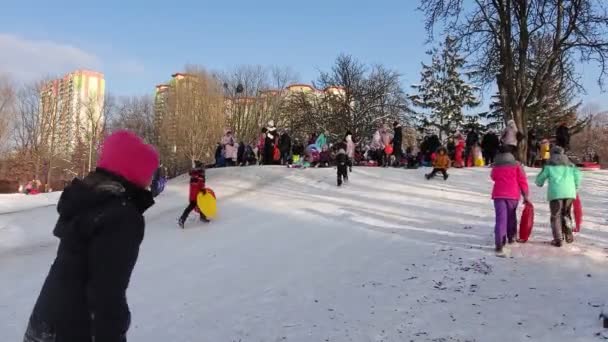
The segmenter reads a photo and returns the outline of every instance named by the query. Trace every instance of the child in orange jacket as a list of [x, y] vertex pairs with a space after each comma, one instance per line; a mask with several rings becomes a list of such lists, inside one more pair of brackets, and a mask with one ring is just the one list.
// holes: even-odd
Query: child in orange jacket
[[450, 168], [451, 161], [447, 153], [447, 151], [444, 147], [440, 147], [438, 151], [435, 159], [433, 162], [433, 171], [429, 174], [425, 175], [426, 179], [429, 180], [435, 177], [438, 172], [442, 172], [444, 180], [447, 180], [449, 176], [446, 171]]

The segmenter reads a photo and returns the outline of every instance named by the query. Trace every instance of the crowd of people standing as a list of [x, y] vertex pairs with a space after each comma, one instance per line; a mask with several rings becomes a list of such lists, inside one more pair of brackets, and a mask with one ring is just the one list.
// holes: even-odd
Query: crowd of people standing
[[[514, 121], [510, 120], [502, 131], [489, 130], [482, 135], [476, 128], [471, 128], [465, 133], [458, 132], [448, 137], [443, 143], [441, 138], [434, 134], [427, 135], [419, 144], [404, 145], [402, 125], [397, 121], [393, 122], [392, 128], [384, 124], [379, 126], [370, 139], [355, 139], [351, 132], [346, 132], [343, 138], [331, 141], [335, 136], [325, 132], [319, 134], [311, 133], [307, 138], [302, 140], [292, 136], [289, 129], [278, 129], [275, 124], [271, 119], [267, 126], [262, 128], [257, 143], [249, 144], [242, 141], [238, 142], [232, 131], [228, 128], [217, 145], [215, 157], [215, 166], [282, 165], [298, 164], [321, 167], [335, 165], [340, 147], [344, 147], [350, 166], [354, 165], [416, 168], [422, 166], [432, 166], [440, 148], [444, 148], [447, 156], [450, 160], [450, 167], [458, 168], [488, 166], [493, 164], [500, 149], [511, 154], [519, 161], [518, 148], [526, 138], [518, 129]], [[554, 141], [548, 136], [539, 139], [533, 130], [527, 134], [528, 155], [522, 162], [528, 166], [542, 166], [549, 160], [551, 147], [557, 145], [569, 151], [570, 135], [567, 125], [563, 124], [557, 128]]]

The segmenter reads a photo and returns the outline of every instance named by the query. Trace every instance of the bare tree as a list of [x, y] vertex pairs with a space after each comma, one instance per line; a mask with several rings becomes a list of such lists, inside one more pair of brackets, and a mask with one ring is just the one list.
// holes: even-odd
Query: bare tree
[[104, 120], [104, 111], [114, 104], [104, 102], [105, 98], [100, 100], [97, 96], [93, 95], [83, 103], [84, 122], [81, 123], [83, 141], [87, 148], [87, 166], [84, 173], [89, 172], [93, 169], [93, 165], [97, 157], [97, 151], [103, 134]]
[[14, 85], [7, 76], [0, 75], [0, 153], [5, 151], [5, 149], [10, 131], [10, 127], [15, 115], [15, 103], [16, 97]]
[[298, 80], [298, 75], [288, 67], [281, 67], [275, 66], [268, 68], [257, 65], [242, 65], [230, 71], [221, 73], [217, 76], [223, 86], [226, 99], [226, 113], [228, 117], [228, 125], [242, 141], [253, 142], [259, 134], [259, 130], [272, 118], [278, 125], [282, 126], [282, 110], [285, 98], [285, 88]]
[[16, 116], [14, 122], [13, 137], [18, 156], [18, 163], [22, 168], [21, 172], [33, 173], [33, 177], [37, 179], [41, 178], [43, 166], [46, 172], [45, 185], [49, 185], [52, 179], [52, 173], [58, 150], [58, 144], [61, 136], [66, 133], [61, 131], [60, 120], [62, 113], [69, 107], [69, 103], [63, 102], [57, 94], [58, 90], [56, 83], [43, 80], [24, 85], [16, 94]]
[[330, 93], [324, 98], [327, 103], [323, 108], [328, 111], [324, 116], [323, 124], [325, 129], [335, 135], [342, 135], [347, 129], [357, 136], [363, 138], [368, 138], [379, 125], [397, 120], [408, 121], [411, 111], [408, 106], [407, 100], [400, 83], [400, 76], [396, 71], [388, 69], [381, 65], [366, 66], [350, 55], [339, 55], [330, 72], [321, 72], [319, 78], [315, 83], [316, 88], [325, 90], [332, 87], [339, 88], [340, 92]]
[[[162, 122], [161, 132], [167, 136], [163, 141], [166, 146], [160, 150], [170, 155], [164, 157], [170, 159], [185, 158], [192, 164], [197, 160], [212, 160], [215, 143], [222, 133], [225, 122], [224, 98], [221, 84], [213, 77], [203, 69], [195, 67], [189, 67], [183, 77], [176, 79], [168, 94], [166, 119]], [[179, 161], [175, 160], [176, 167]]]
[[154, 108], [153, 99], [149, 96], [133, 96], [131, 97], [123, 97], [118, 99], [116, 111], [114, 116], [109, 123], [111, 130], [121, 129], [125, 129], [133, 131], [141, 137], [148, 143], [155, 143], [154, 118]]
[[226, 105], [227, 125], [234, 130], [235, 135], [240, 138], [250, 142], [256, 137], [259, 132], [259, 128], [266, 120], [267, 114], [264, 110], [263, 100], [260, 96], [262, 92], [270, 88], [268, 80], [268, 71], [264, 67], [257, 65], [244, 65], [238, 67], [231, 71], [220, 74], [219, 78], [222, 83], [226, 100]]
[[290, 130], [292, 135], [303, 138], [307, 138], [308, 134], [315, 132], [321, 132], [326, 130], [326, 119], [325, 115], [328, 111], [327, 105], [330, 104], [328, 100], [313, 93], [300, 92], [296, 92], [286, 97], [282, 110], [281, 121], [282, 125]]
[[[505, 119], [513, 119], [525, 137], [528, 129], [527, 110], [533, 102], [542, 102], [549, 90], [545, 85], [557, 69], [559, 76], [575, 81], [574, 70], [568, 68], [569, 57], [577, 57], [582, 62], [595, 62], [599, 65], [598, 82], [603, 86], [603, 80], [608, 72], [608, 6], [604, 0], [477, 0], [465, 2], [461, 0], [421, 0], [420, 9], [426, 14], [426, 27], [431, 37], [436, 26], [440, 25], [460, 42], [462, 47], [470, 56], [479, 81], [488, 84], [495, 81], [498, 87], [500, 102], [504, 109]], [[534, 39], [549, 39], [551, 43], [547, 52], [533, 56], [536, 69], [532, 74], [528, 68], [532, 55], [532, 43]], [[525, 139], [521, 143], [520, 156], [525, 157], [527, 148]]]
[[607, 166], [608, 150], [608, 112], [600, 110], [599, 106], [592, 104], [588, 104], [580, 108], [579, 113], [579, 117], [589, 123], [584, 127], [583, 127], [580, 133], [572, 137], [571, 146], [572, 150], [579, 156], [583, 156], [597, 153], [599, 156], [603, 166]]

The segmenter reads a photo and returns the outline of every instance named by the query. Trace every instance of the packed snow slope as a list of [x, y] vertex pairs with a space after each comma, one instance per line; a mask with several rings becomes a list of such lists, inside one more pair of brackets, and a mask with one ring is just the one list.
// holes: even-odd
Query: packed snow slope
[[[448, 181], [423, 179], [424, 170], [356, 168], [347, 187], [335, 187], [335, 169], [289, 169], [281, 167], [253, 167], [207, 170], [208, 183], [219, 197], [220, 217], [210, 224], [201, 224], [192, 217], [184, 230], [178, 229], [175, 221], [187, 203], [187, 178], [174, 179], [146, 215], [146, 234], [128, 294], [133, 318], [128, 340], [152, 342], [180, 341], [264, 341], [595, 341], [602, 330], [597, 316], [608, 295], [608, 218], [608, 173], [585, 173], [582, 193], [587, 220], [575, 243], [559, 249], [550, 246], [549, 215], [544, 190], [532, 186], [537, 221], [530, 243], [512, 246], [509, 258], [495, 258], [493, 251], [493, 207], [490, 198], [489, 168], [453, 170]], [[0, 341], [20, 341], [28, 316], [57, 249], [57, 241], [51, 234], [56, 217], [55, 208], [48, 206], [53, 197], [0, 196], [0, 265]], [[531, 182], [537, 171], [529, 170]]]

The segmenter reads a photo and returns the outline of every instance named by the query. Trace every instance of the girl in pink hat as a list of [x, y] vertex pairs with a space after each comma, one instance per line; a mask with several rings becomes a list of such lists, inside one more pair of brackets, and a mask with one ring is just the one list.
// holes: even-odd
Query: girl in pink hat
[[131, 319], [126, 297], [126, 292], [144, 234], [145, 223], [143, 213], [154, 204], [152, 193], [147, 189], [159, 164], [158, 154], [152, 146], [146, 144], [136, 135], [127, 131], [118, 131], [105, 139], [96, 169], [83, 179], [74, 179], [62, 194], [57, 206], [59, 218], [52, 233], [60, 240], [56, 257], [47, 276], [30, 318], [24, 341], [29, 342], [106, 341], [125, 342]]

